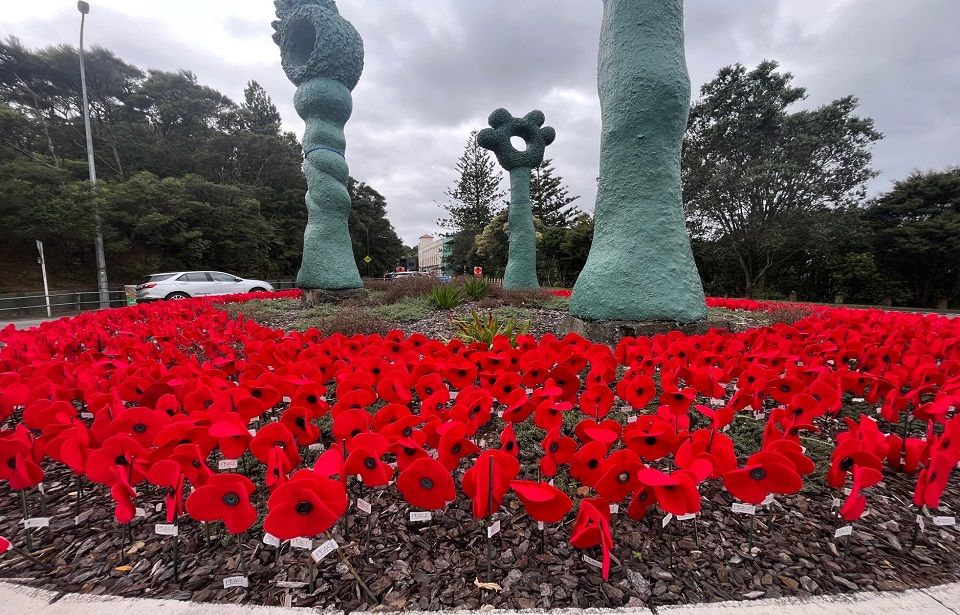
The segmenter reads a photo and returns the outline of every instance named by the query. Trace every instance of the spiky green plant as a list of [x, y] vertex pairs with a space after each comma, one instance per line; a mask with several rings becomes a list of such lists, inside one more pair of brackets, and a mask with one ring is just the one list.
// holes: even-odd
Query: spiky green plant
[[468, 296], [475, 300], [482, 300], [487, 296], [489, 289], [489, 282], [484, 278], [468, 278], [464, 284], [464, 290]]
[[431, 303], [438, 309], [447, 310], [453, 309], [460, 305], [463, 300], [463, 296], [459, 288], [450, 285], [436, 286], [429, 292], [428, 297]]
[[466, 343], [480, 342], [490, 346], [495, 337], [502, 335], [510, 339], [511, 343], [515, 345], [517, 336], [529, 332], [531, 325], [530, 320], [519, 322], [515, 318], [498, 319], [491, 311], [483, 314], [473, 309], [468, 317], [454, 321], [459, 337]]

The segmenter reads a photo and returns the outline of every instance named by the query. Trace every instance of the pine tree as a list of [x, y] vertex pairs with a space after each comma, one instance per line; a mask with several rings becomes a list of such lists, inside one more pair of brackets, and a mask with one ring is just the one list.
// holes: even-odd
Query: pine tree
[[580, 196], [571, 196], [561, 177], [556, 175], [551, 160], [545, 159], [540, 166], [532, 170], [531, 183], [531, 199], [534, 218], [538, 219], [547, 227], [569, 227], [573, 220], [580, 212], [573, 204]]
[[448, 189], [444, 194], [451, 200], [442, 207], [448, 212], [449, 217], [437, 221], [440, 226], [455, 232], [466, 232], [478, 233], [488, 224], [500, 208], [498, 205], [506, 194], [500, 187], [503, 176], [496, 166], [488, 151], [477, 145], [477, 131], [473, 130], [464, 151], [457, 164], [457, 170], [460, 175], [455, 186]]
[[251, 80], [244, 91], [245, 103], [242, 108], [246, 113], [250, 132], [275, 136], [280, 135], [281, 119], [278, 110], [265, 90], [258, 82]]

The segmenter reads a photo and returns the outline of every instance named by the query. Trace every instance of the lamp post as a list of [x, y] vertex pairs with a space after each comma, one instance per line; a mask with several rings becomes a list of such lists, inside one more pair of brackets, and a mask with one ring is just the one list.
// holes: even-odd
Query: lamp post
[[[83, 41], [85, 17], [90, 11], [89, 3], [83, 0], [79, 0], [77, 6], [81, 16], [80, 39], [79, 49], [82, 97], [90, 184], [92, 191], [96, 192], [96, 171], [86, 83], [85, 74], [84, 51]], [[101, 220], [98, 207], [94, 203], [95, 239], [95, 250], [96, 254], [99, 303], [101, 309], [109, 308], [110, 304]]]

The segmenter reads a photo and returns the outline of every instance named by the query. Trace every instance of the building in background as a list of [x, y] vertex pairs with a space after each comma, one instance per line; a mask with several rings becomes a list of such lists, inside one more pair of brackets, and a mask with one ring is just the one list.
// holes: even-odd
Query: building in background
[[452, 237], [444, 237], [436, 238], [432, 235], [426, 234], [420, 237], [418, 252], [418, 265], [419, 271], [437, 274], [450, 274], [446, 271], [445, 260], [446, 246], [452, 241]]

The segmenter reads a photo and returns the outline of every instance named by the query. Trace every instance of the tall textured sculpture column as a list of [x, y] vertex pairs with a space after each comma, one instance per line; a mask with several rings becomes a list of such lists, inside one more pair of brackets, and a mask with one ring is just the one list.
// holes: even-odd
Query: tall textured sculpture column
[[682, 204], [680, 165], [682, 140], [688, 118], [690, 99], [690, 83], [685, 61], [682, 0], [605, 0], [600, 44], [598, 82], [602, 114], [601, 158], [593, 243], [585, 266], [575, 286], [570, 309], [573, 316], [589, 320], [658, 321], [692, 322], [706, 318], [704, 293], [685, 228]]
[[[511, 181], [511, 200], [508, 211], [509, 237], [509, 253], [502, 287], [509, 289], [538, 288], [536, 257], [536, 233], [533, 219], [530, 192], [532, 169], [540, 165], [544, 159], [545, 148], [555, 140], [555, 130], [551, 127], [543, 127], [545, 116], [539, 109], [532, 111], [522, 118], [514, 118], [507, 109], [499, 108], [491, 114], [488, 121], [491, 127], [480, 131], [476, 140], [481, 147], [493, 151], [501, 165], [509, 172]], [[511, 137], [519, 137], [526, 142], [525, 151], [518, 151], [511, 143]]]
[[348, 223], [351, 201], [347, 189], [349, 173], [345, 157], [346, 143], [343, 129], [352, 113], [352, 92], [362, 74], [364, 53], [362, 39], [353, 26], [340, 16], [334, 0], [275, 0], [277, 19], [274, 23], [274, 39], [281, 49], [282, 66], [288, 77], [297, 87], [294, 101], [296, 110], [306, 123], [303, 170], [308, 184], [306, 199], [308, 219], [305, 231], [302, 261], [296, 284], [301, 288], [332, 290], [360, 288], [362, 283], [354, 258]]

